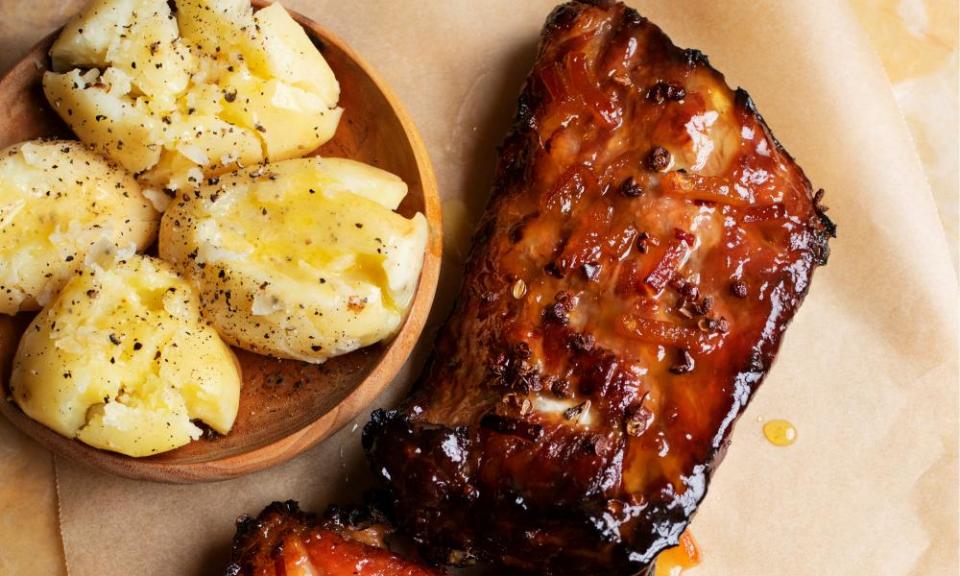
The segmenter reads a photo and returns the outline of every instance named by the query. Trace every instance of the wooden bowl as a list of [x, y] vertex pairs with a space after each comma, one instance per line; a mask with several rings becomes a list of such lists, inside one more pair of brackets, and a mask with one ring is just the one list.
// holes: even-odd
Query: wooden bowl
[[[283, 462], [325, 439], [365, 409], [394, 378], [412, 350], [424, 326], [437, 285], [442, 250], [440, 205], [435, 178], [424, 146], [413, 124], [392, 91], [344, 42], [304, 16], [291, 12], [318, 46], [341, 84], [340, 104], [345, 110], [335, 137], [318, 151], [320, 155], [354, 158], [398, 174], [409, 185], [409, 193], [398, 211], [407, 217], [422, 211], [428, 220], [430, 233], [418, 289], [408, 316], [399, 334], [393, 339], [317, 365], [274, 359], [236, 349], [244, 375], [238, 417], [229, 435], [206, 437], [170, 452], [139, 459], [97, 449], [58, 434], [26, 416], [12, 400], [6, 385], [19, 336], [31, 317], [23, 314], [15, 318], [0, 316], [0, 380], [4, 393], [0, 409], [13, 424], [58, 455], [129, 478], [179, 483], [220, 480], [242, 475]], [[49, 108], [41, 90], [41, 77], [49, 64], [47, 53], [57, 32], [37, 44], [28, 55], [0, 79], [0, 148], [37, 137], [72, 137], [69, 130]], [[267, 3], [254, 1], [255, 8]]]

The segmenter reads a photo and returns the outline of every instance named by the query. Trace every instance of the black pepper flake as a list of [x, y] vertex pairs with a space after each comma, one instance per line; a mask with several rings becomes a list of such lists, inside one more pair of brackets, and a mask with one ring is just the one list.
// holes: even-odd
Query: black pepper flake
[[141, 342], [135, 341], [133, 345], [133, 350], [135, 351], [139, 351], [143, 346]]
[[511, 349], [511, 355], [514, 360], [529, 360], [533, 355], [528, 343], [520, 341], [513, 345]]
[[679, 354], [678, 362], [669, 368], [670, 372], [676, 375], [680, 375], [689, 373], [693, 371], [695, 367], [695, 361], [690, 352], [686, 349], [680, 349]]
[[363, 228], [363, 224], [361, 223], [355, 223], [355, 227], [358, 229], [362, 229]]
[[224, 91], [224, 98], [226, 102], [231, 103], [235, 101], [237, 96], [237, 91], [235, 90], [231, 90], [229, 91]]
[[680, 314], [689, 319], [697, 317], [705, 316], [711, 311], [713, 304], [713, 300], [710, 296], [699, 299], [699, 291], [694, 284], [689, 284], [681, 290], [681, 297], [677, 305], [677, 309]]
[[311, 345], [311, 350], [315, 352], [322, 350], [322, 346], [318, 345]]
[[654, 418], [653, 413], [643, 405], [629, 413], [625, 422], [625, 430], [628, 435], [635, 437], [641, 436], [648, 429]]
[[74, 255], [67, 255], [65, 259], [66, 262], [71, 262], [75, 259]]
[[726, 334], [729, 330], [729, 325], [726, 319], [722, 317], [717, 318], [705, 317], [698, 320], [698, 328], [702, 331], [710, 333], [715, 333]]
[[670, 281], [670, 286], [677, 290], [684, 299], [691, 300], [697, 300], [700, 296], [700, 292], [698, 286], [693, 282], [680, 278], [676, 277]]
[[740, 280], [733, 282], [730, 286], [730, 290], [731, 294], [738, 298], [746, 298], [748, 295], [748, 289], [746, 283]]
[[560, 279], [564, 278], [565, 273], [561, 267], [555, 262], [551, 262], [546, 265], [544, 269], [547, 274], [553, 277]]
[[565, 410], [563, 414], [565, 419], [570, 420], [578, 419], [581, 415], [589, 409], [591, 401], [587, 400], [577, 405], [572, 407]]
[[646, 165], [649, 170], [659, 172], [666, 170], [671, 161], [671, 155], [668, 150], [661, 146], [655, 146], [648, 154], [646, 161]]
[[119, 338], [113, 333], [112, 332], [109, 336], [109, 338], [110, 342], [115, 345], [119, 345], [121, 342]]
[[595, 343], [595, 339], [591, 334], [576, 333], [568, 335], [567, 344], [572, 351], [580, 353], [589, 352], [594, 348]]
[[705, 296], [702, 300], [700, 306], [702, 310], [702, 314], [706, 315], [712, 310], [713, 306], [713, 297], [709, 296]]
[[637, 183], [633, 177], [630, 177], [620, 184], [619, 191], [624, 197], [633, 198], [641, 196], [644, 192], [643, 188]]
[[566, 399], [571, 397], [571, 386], [568, 380], [561, 378], [553, 381], [550, 386], [550, 390], [553, 395], [560, 399]]
[[567, 325], [569, 321], [568, 315], [571, 307], [570, 296], [568, 292], [559, 292], [556, 297], [555, 302], [545, 307], [543, 313], [543, 318], [545, 322], [557, 324], [563, 326]]
[[648, 89], [645, 96], [647, 100], [658, 104], [662, 104], [667, 101], [677, 101], [681, 100], [686, 96], [686, 92], [683, 87], [668, 83], [663, 81], [659, 81]]
[[641, 232], [637, 235], [636, 246], [639, 253], [647, 253], [651, 246], [659, 246], [660, 242], [657, 238], [646, 232]]
[[580, 448], [587, 454], [597, 455], [602, 451], [606, 444], [606, 440], [603, 436], [594, 434], [584, 437], [580, 442]]

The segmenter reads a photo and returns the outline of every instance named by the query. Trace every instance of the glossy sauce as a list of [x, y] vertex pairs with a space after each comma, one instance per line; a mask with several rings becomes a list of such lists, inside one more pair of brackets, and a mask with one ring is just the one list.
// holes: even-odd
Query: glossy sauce
[[797, 440], [797, 431], [793, 424], [786, 420], [780, 419], [774, 419], [765, 423], [763, 427], [763, 433], [766, 439], [772, 444], [779, 447], [784, 447], [792, 445]]
[[524, 89], [514, 129], [501, 148], [497, 181], [490, 205], [480, 221], [457, 306], [438, 338], [431, 368], [400, 412], [376, 414], [363, 436], [375, 470], [392, 488], [406, 528], [444, 554], [451, 548], [472, 551], [536, 574], [635, 574], [675, 541], [702, 498], [734, 423], [770, 367], [785, 327], [807, 291], [813, 268], [826, 260], [826, 240], [833, 230], [801, 170], [775, 140], [744, 91], [732, 91], [699, 51], [677, 49], [661, 31], [621, 4], [599, 1], [564, 4], [550, 18], [534, 70]]
[[688, 529], [681, 535], [679, 545], [673, 548], [667, 549], [658, 556], [656, 562], [654, 576], [681, 576], [686, 570], [698, 566], [701, 562], [701, 553], [698, 544]]

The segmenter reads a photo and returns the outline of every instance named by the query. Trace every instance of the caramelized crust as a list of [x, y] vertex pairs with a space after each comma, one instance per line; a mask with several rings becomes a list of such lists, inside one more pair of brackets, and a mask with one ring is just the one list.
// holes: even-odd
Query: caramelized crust
[[273, 502], [255, 519], [246, 516], [238, 520], [233, 549], [233, 560], [225, 573], [229, 576], [323, 576], [327, 575], [378, 576], [439, 576], [438, 572], [405, 560], [386, 549], [383, 540], [383, 526], [371, 524], [356, 525], [336, 517], [321, 523], [312, 515], [301, 511], [295, 501]]
[[785, 329], [807, 291], [814, 267], [825, 263], [833, 228], [804, 174], [770, 132], [745, 91], [731, 90], [699, 51], [678, 49], [658, 28], [622, 4], [600, 1], [563, 4], [549, 16], [534, 69], [523, 90], [513, 130], [502, 145], [495, 189], [479, 225], [458, 304], [438, 339], [431, 367], [400, 411], [375, 413], [363, 436], [372, 467], [391, 488], [399, 521], [438, 561], [457, 561], [474, 556], [542, 574], [636, 574], [649, 568], [658, 552], [675, 544], [702, 498], [734, 424], [769, 369]]

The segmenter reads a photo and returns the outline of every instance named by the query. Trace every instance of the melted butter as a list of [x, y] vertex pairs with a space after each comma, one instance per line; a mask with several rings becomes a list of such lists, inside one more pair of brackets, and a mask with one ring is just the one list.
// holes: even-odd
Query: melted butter
[[796, 441], [797, 435], [797, 430], [790, 422], [780, 419], [771, 420], [764, 424], [763, 429], [764, 436], [772, 445], [783, 447], [791, 445]]
[[662, 552], [657, 558], [655, 566], [654, 576], [679, 576], [689, 569], [698, 566], [701, 562], [701, 555], [700, 550], [690, 531], [685, 531], [680, 537], [678, 546]]
[[[344, 192], [335, 169], [327, 176], [324, 165], [302, 164], [282, 165], [268, 176], [246, 173], [238, 175], [234, 191], [228, 194], [212, 193], [205, 207], [204, 219], [195, 224], [200, 238], [200, 262], [232, 261], [232, 266], [242, 266], [262, 276], [269, 273], [284, 281], [298, 282], [312, 290], [338, 291], [381, 301], [388, 309], [398, 309], [407, 304], [409, 294], [399, 294], [397, 288], [407, 292], [414, 286], [422, 251], [418, 237], [425, 237], [425, 222], [405, 218], [389, 209], [395, 196], [383, 199], [387, 206], [358, 193]], [[356, 179], [381, 177], [378, 173], [346, 176]]]

